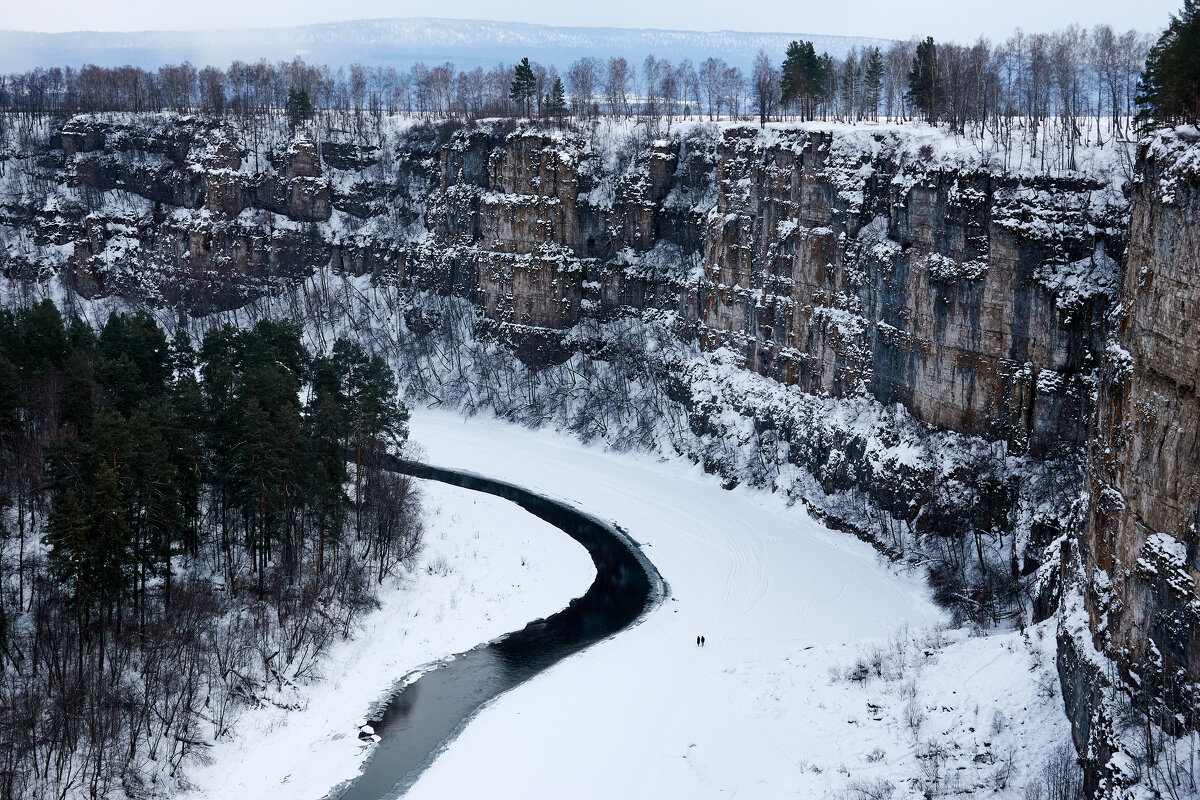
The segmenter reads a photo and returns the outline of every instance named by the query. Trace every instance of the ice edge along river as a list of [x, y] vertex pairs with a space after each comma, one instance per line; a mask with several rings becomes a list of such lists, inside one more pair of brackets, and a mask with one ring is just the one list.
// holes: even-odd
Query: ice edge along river
[[482, 708], [503, 693], [531, 679], [558, 662], [639, 622], [667, 597], [668, 587], [637, 545], [612, 525], [562, 503], [540, 496], [506, 482], [486, 478], [472, 472], [399, 461], [387, 466], [418, 476], [505, 498], [553, 525], [586, 548], [596, 567], [596, 578], [583, 595], [558, 614], [532, 621], [519, 631], [456, 656], [444, 664], [404, 682], [403, 687], [363, 729], [377, 742], [360, 775], [330, 795], [337, 800], [386, 800], [403, 793]]

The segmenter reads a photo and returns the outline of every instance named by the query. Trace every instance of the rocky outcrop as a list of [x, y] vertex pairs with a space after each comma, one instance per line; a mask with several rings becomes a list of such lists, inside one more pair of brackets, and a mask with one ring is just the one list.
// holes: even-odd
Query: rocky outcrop
[[[1097, 336], [1115, 279], [1116, 263], [1105, 253], [1120, 250], [1122, 203], [1106, 196], [1106, 186], [1082, 180], [1011, 180], [981, 171], [935, 169], [905, 161], [900, 146], [880, 136], [871, 147], [850, 149], [832, 134], [810, 134], [763, 147], [751, 131], [733, 131], [725, 135], [717, 177], [717, 213], [709, 216], [704, 262], [708, 296], [702, 318], [706, 343], [740, 345], [751, 367], [812, 392], [841, 396], [864, 389], [883, 402], [901, 402], [921, 419], [941, 428], [1008, 440], [1015, 448], [1042, 453], [1084, 441], [1090, 394], [1087, 378], [1101, 343]], [[1092, 273], [1087, 292], [1064, 298], [1060, 279], [1071, 270]], [[1058, 224], [1053, 230], [1025, 224], [1030, 205], [1050, 210]]]
[[336, 250], [325, 237], [305, 226], [331, 219], [334, 196], [315, 143], [301, 138], [279, 149], [275, 159], [251, 158], [242, 136], [229, 125], [188, 117], [154, 115], [120, 122], [84, 116], [70, 120], [29, 168], [29, 179], [59, 182], [72, 189], [65, 196], [52, 194], [45, 202], [5, 205], [0, 211], [0, 222], [35, 237], [34, 248], [5, 247], [4, 268], [8, 275], [45, 275], [65, 254], [69, 283], [85, 295], [112, 294], [195, 309], [233, 307], [257, 295], [279, 278], [296, 280], [329, 263]]
[[[580, 143], [527, 135], [492, 143], [485, 175], [478, 134], [444, 169], [447, 241], [475, 247], [476, 284], [484, 309], [502, 322], [566, 329], [586, 313], [615, 313], [622, 306], [664, 305], [694, 315], [704, 346], [735, 348], [751, 369], [812, 392], [838, 396], [867, 392], [884, 402], [900, 402], [934, 426], [1008, 440], [1015, 448], [1043, 453], [1083, 443], [1091, 396], [1088, 379], [1103, 341], [1097, 336], [1115, 284], [1116, 263], [1107, 253], [1122, 251], [1123, 202], [1098, 181], [1001, 178], [982, 170], [944, 170], [904, 161], [903, 143], [886, 133], [848, 144], [830, 133], [783, 133], [770, 142], [750, 128], [726, 130], [719, 138], [665, 141], [651, 145], [617, 181], [610, 199]], [[650, 288], [675, 283], [670, 298]]]
[[[1193, 128], [1162, 135], [1142, 149], [1138, 181], [1133, 185], [1128, 260], [1121, 277], [1120, 303], [1113, 318], [1098, 387], [1098, 413], [1095, 437], [1089, 446], [1088, 515], [1082, 539], [1082, 581], [1090, 644], [1112, 661], [1141, 704], [1165, 705], [1194, 728], [1200, 720], [1200, 511], [1200, 309], [1200, 136]], [[1082, 720], [1096, 709], [1085, 705], [1075, 717], [1077, 740], [1085, 747], [1090, 739]]]
[[[156, 205], [158, 219], [134, 209], [97, 208], [89, 225], [62, 207], [20, 222], [43, 237], [74, 240], [73, 271], [92, 292], [130, 292], [138, 277], [114, 275], [114, 247], [178, 278], [170, 294], [195, 308], [236, 302], [278, 277], [299, 277], [332, 260], [355, 271], [393, 270], [413, 284], [468, 295], [511, 336], [536, 334], [546, 341], [582, 320], [658, 308], [690, 320], [703, 346], [737, 351], [750, 369], [807, 392], [836, 397], [864, 394], [903, 405], [930, 425], [1006, 441], [1015, 449], [1045, 456], [1083, 443], [1091, 405], [1090, 375], [1104, 346], [1101, 335], [1123, 246], [1123, 199], [1097, 178], [1009, 177], [979, 164], [939, 162], [900, 132], [846, 133], [707, 128], [602, 155], [577, 134], [486, 127], [459, 131], [436, 126], [411, 130], [381, 170], [381, 147], [301, 138], [263, 147], [226, 125], [170, 116], [119, 124], [85, 116], [68, 122], [59, 136], [66, 180], [92, 192], [120, 192]], [[213, 300], [213, 277], [240, 287]]]

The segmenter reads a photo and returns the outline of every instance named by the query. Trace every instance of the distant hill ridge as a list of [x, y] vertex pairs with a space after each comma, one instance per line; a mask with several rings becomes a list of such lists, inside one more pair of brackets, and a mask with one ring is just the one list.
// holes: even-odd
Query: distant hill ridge
[[512, 62], [524, 57], [562, 69], [580, 56], [623, 56], [638, 65], [649, 54], [676, 62], [689, 58], [697, 64], [712, 55], [747, 70], [759, 48], [781, 61], [787, 43], [794, 39], [812, 40], [817, 51], [842, 58], [850, 49], [891, 44], [889, 39], [786, 33], [571, 27], [489, 21], [427, 18], [375, 19], [276, 28], [174, 31], [38, 33], [0, 30], [0, 72], [18, 72], [40, 67], [92, 64], [103, 66], [133, 65], [148, 68], [187, 60], [199, 67], [208, 64], [224, 67], [234, 60], [253, 61], [299, 58], [336, 67], [356, 63], [406, 68], [418, 61], [432, 63], [453, 62], [460, 70]]

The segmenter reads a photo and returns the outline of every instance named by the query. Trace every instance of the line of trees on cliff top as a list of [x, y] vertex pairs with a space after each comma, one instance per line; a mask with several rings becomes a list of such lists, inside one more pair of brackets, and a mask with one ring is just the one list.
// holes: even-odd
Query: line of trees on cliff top
[[51, 68], [0, 77], [0, 109], [36, 115], [104, 111], [173, 111], [242, 116], [285, 112], [296, 125], [316, 110], [375, 117], [405, 113], [434, 118], [535, 117], [556, 120], [638, 116], [657, 124], [690, 117], [772, 120], [900, 121], [923, 119], [965, 135], [972, 124], [981, 136], [990, 124], [997, 135], [1005, 121], [1020, 119], [1031, 126], [1034, 140], [1046, 121], [1057, 120], [1069, 141], [1131, 135], [1136, 113], [1143, 124], [1194, 122], [1200, 117], [1200, 18], [1195, 0], [1188, 0], [1152, 49], [1150, 37], [1132, 30], [1119, 35], [1106, 25], [1087, 30], [1074, 26], [1048, 34], [1016, 33], [999, 46], [982, 39], [968, 46], [923, 39], [852, 52], [842, 59], [816, 53], [811, 42], [791, 42], [780, 65], [761, 51], [749, 76], [718, 58], [675, 64], [649, 56], [638, 67], [621, 58], [580, 57], [561, 76], [555, 67], [529, 62], [459, 72], [451, 62], [431, 67], [419, 62], [406, 72], [357, 64], [335, 70], [297, 60], [275, 64], [235, 62], [227, 69], [168, 64], [153, 72], [134, 67]]
[[[592, 117], [603, 114], [673, 120], [681, 117], [843, 120], [927, 118], [959, 128], [987, 116], [1108, 118], [1110, 131], [1120, 131], [1134, 113], [1136, 83], [1150, 46], [1150, 38], [1133, 30], [1120, 35], [1105, 25], [1088, 31], [1074, 26], [1051, 34], [1016, 34], [996, 46], [983, 38], [969, 46], [927, 40], [896, 42], [886, 49], [855, 50], [842, 59], [814, 52], [811, 43], [795, 42], [784, 55], [761, 53], [750, 75], [716, 57], [676, 64], [650, 56], [637, 66], [622, 58], [579, 58], [560, 75], [554, 66], [526, 62], [525, 88], [514, 94], [515, 69], [510, 64], [459, 72], [451, 62], [432, 66], [417, 62], [409, 71], [359, 65], [335, 69], [295, 61], [272, 64], [235, 62], [226, 69], [179, 64], [148, 71], [135, 67], [50, 68], [0, 77], [0, 108], [33, 114], [108, 111], [201, 111], [211, 114], [249, 115], [284, 111], [289, 93], [302, 92], [314, 109], [361, 115], [419, 114], [430, 117], [552, 116]], [[915, 88], [909, 75], [919, 67], [923, 84]]]

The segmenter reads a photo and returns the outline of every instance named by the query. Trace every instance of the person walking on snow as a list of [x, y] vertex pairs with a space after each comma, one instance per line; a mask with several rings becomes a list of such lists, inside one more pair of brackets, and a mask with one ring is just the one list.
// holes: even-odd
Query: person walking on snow
[[701, 643], [702, 637], [698, 635], [696, 638], [696, 645], [699, 647]]

